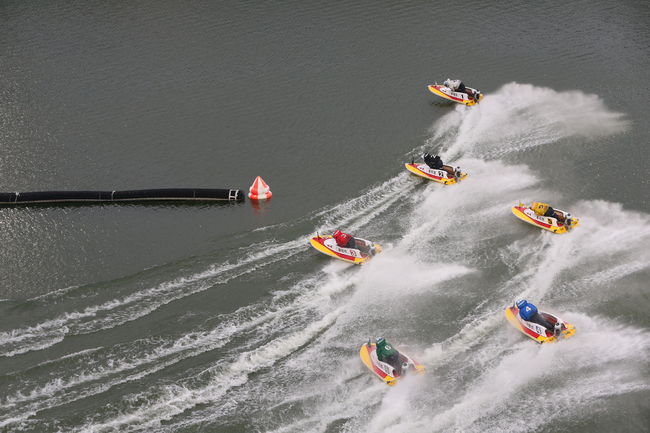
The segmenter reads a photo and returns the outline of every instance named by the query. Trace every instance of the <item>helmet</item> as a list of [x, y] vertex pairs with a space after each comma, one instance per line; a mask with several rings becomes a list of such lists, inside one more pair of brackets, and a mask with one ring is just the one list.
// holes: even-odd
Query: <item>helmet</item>
[[523, 299], [525, 300], [520, 300], [516, 302], [516, 305], [518, 309], [521, 309], [527, 305], [527, 300]]
[[338, 236], [343, 233], [341, 231], [337, 229], [338, 230], [334, 231], [333, 236], [334, 237]]
[[384, 337], [378, 337], [376, 341], [377, 346], [378, 345], [382, 345], [386, 343], [386, 341]]

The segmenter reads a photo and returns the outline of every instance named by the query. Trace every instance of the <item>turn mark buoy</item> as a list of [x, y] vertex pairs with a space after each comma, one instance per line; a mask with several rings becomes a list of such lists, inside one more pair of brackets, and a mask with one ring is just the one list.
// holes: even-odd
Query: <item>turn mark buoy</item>
[[266, 200], [272, 198], [272, 193], [269, 187], [261, 177], [257, 176], [253, 184], [249, 189], [248, 197], [252, 200]]

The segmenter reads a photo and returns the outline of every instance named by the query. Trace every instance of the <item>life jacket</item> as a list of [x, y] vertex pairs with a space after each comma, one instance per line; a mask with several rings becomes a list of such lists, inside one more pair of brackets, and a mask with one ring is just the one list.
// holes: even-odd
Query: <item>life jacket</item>
[[531, 208], [536, 214], [540, 216], [544, 216], [548, 210], [549, 209], [549, 205], [545, 203], [537, 202], [533, 202], [531, 206]]
[[450, 88], [453, 91], [457, 91], [461, 84], [461, 81], [459, 80], [453, 80], [447, 79], [443, 84]]
[[377, 343], [377, 348], [376, 350], [377, 356], [380, 361], [384, 361], [389, 358], [397, 354], [397, 350], [392, 347], [385, 339], [380, 339]]
[[536, 306], [530, 303], [527, 303], [520, 311], [519, 313], [522, 319], [529, 321], [529, 320], [536, 315], [538, 311]]
[[338, 246], [342, 247], [346, 247], [352, 236], [339, 230], [336, 230], [333, 234], [333, 238], [335, 239]]

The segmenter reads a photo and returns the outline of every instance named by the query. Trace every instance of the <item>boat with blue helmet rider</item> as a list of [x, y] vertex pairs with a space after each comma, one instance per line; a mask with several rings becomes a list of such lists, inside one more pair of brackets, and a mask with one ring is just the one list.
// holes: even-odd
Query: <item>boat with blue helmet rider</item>
[[505, 310], [506, 317], [512, 325], [526, 335], [539, 343], [546, 343], [568, 338], [574, 335], [575, 331], [575, 327], [557, 316], [548, 312], [541, 311], [532, 303], [524, 299], [515, 302]]

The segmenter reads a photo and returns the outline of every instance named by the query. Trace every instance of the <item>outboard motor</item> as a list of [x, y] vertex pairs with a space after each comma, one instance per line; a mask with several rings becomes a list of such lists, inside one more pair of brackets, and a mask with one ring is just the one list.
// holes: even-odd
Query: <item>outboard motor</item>
[[571, 218], [571, 214], [568, 212], [567, 211], [564, 215], [564, 226], [565, 226], [567, 230], [571, 230], [573, 227], [573, 221]]
[[562, 329], [562, 323], [559, 321], [557, 321], [554, 326], [554, 330], [553, 333], [555, 337], [559, 337], [561, 333]]
[[460, 167], [456, 167], [455, 172], [454, 170], [454, 175], [457, 180], [459, 180], [461, 175], [461, 171]]
[[474, 93], [474, 99], [477, 103], [479, 101], [480, 97], [480, 91], [478, 90], [477, 89]]

